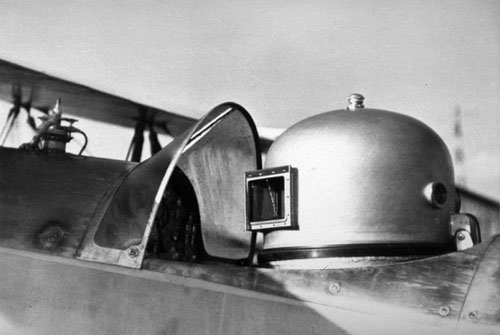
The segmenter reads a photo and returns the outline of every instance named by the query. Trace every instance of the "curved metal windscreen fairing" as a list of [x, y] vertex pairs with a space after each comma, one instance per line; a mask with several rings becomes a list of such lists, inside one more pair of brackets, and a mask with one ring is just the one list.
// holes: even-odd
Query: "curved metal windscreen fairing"
[[202, 236], [206, 251], [209, 255], [224, 258], [237, 259], [247, 257], [250, 249], [251, 232], [245, 232], [245, 201], [244, 172], [260, 168], [260, 153], [257, 147], [258, 139], [253, 122], [245, 111], [232, 107], [232, 111], [206, 133], [203, 138], [187, 148], [180, 159], [178, 165], [190, 179], [198, 198]]
[[168, 183], [176, 166], [183, 172], [192, 185], [198, 202], [202, 237], [206, 253], [211, 256], [232, 259], [240, 259], [248, 256], [251, 242], [251, 233], [245, 231], [245, 207], [244, 172], [260, 168], [260, 150], [258, 146], [258, 137], [254, 123], [248, 113], [239, 105], [232, 103], [226, 103], [216, 107], [183, 135], [179, 137], [157, 154], [133, 169], [123, 180], [107, 203], [103, 201], [104, 210], [101, 223], [96, 228], [94, 239], [84, 244], [82, 258], [136, 267], [140, 267], [155, 216]]

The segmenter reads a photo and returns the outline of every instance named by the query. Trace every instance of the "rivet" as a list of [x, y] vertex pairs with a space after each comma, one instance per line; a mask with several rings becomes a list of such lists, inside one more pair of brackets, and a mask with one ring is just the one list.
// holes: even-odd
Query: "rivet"
[[461, 241], [465, 240], [466, 237], [464, 233], [463, 232], [459, 232], [457, 235], [457, 238]]
[[443, 317], [445, 317], [449, 315], [450, 313], [450, 307], [448, 306], [441, 306], [439, 309], [439, 315]]
[[329, 292], [332, 294], [336, 294], [340, 292], [341, 288], [341, 286], [339, 282], [334, 282], [329, 285]]
[[133, 247], [129, 249], [129, 256], [133, 258], [136, 258], [139, 254], [140, 253], [138, 248], [137, 247]]
[[56, 242], [58, 238], [56, 234], [51, 234], [47, 237], [47, 241], [51, 243], [52, 243]]
[[476, 311], [472, 311], [474, 312], [470, 312], [469, 315], [469, 319], [470, 319], [475, 322], [478, 320], [478, 312]]

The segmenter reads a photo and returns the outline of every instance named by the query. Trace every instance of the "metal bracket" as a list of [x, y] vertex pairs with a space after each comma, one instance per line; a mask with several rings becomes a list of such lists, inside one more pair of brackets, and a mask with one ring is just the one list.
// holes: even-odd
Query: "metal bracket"
[[481, 242], [480, 230], [478, 221], [473, 215], [469, 214], [453, 214], [451, 217], [451, 233], [454, 239], [456, 245], [457, 251], [460, 251], [468, 249]]

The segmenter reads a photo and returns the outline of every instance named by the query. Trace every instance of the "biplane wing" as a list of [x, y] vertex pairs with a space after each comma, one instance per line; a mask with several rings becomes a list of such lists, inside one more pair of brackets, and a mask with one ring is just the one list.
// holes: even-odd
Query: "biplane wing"
[[149, 106], [107, 93], [98, 90], [37, 71], [0, 59], [0, 99], [11, 103], [18, 107], [28, 109], [33, 108], [46, 113], [59, 97], [63, 102], [65, 113], [73, 115], [132, 128], [138, 121], [147, 124], [154, 124], [156, 129], [174, 137], [179, 135], [195, 123], [195, 119]]

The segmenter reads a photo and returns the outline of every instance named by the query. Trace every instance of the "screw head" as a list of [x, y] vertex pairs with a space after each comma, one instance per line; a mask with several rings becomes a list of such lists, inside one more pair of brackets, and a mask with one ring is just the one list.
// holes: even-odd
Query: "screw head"
[[328, 289], [331, 294], [336, 294], [340, 292], [341, 288], [341, 286], [339, 282], [334, 282], [330, 284]]
[[449, 315], [451, 310], [449, 306], [441, 306], [439, 309], [439, 315], [443, 317], [445, 317]]
[[478, 318], [478, 313], [477, 311], [473, 311], [469, 313], [469, 320], [470, 318], [473, 322], [477, 322]]
[[130, 257], [135, 258], [138, 256], [139, 256], [140, 251], [139, 250], [137, 247], [134, 247], [130, 248], [128, 253]]

